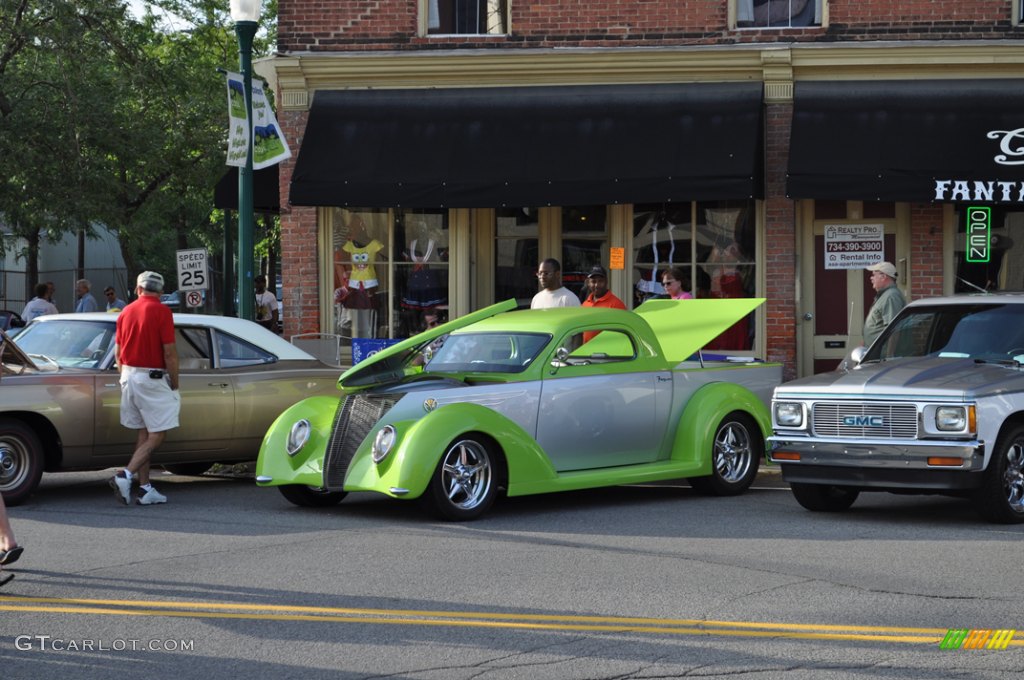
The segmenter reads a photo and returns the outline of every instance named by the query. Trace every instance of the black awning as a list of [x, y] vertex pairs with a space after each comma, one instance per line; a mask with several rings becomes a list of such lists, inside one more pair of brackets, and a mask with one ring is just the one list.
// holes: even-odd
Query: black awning
[[[275, 165], [253, 171], [253, 200], [255, 212], [274, 213], [280, 213], [279, 165]], [[239, 190], [238, 168], [231, 166], [218, 182], [215, 188], [214, 201], [215, 208], [238, 210]]]
[[788, 197], [844, 200], [1019, 202], [1024, 179], [1024, 80], [942, 81], [802, 82], [795, 85], [787, 193]]
[[290, 200], [295, 205], [398, 207], [486, 207], [563, 205], [733, 199], [762, 196], [762, 87], [760, 83], [453, 89], [317, 91], [292, 178]]

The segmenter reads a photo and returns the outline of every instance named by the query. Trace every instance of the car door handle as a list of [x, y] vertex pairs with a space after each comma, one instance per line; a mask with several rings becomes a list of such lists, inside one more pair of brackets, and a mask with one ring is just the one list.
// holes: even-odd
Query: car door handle
[[105, 386], [103, 387], [110, 388], [119, 387], [119, 383], [108, 383], [103, 385]]
[[229, 383], [209, 383], [208, 386], [214, 387], [225, 388], [229, 387]]

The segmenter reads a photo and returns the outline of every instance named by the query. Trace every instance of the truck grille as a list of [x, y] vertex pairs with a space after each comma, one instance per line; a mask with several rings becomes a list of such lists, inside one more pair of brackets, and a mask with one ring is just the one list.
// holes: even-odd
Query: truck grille
[[816, 436], [831, 437], [916, 439], [918, 432], [917, 406], [911, 404], [867, 403], [819, 403], [813, 405], [812, 419], [813, 431]]
[[328, 445], [324, 466], [324, 479], [326, 488], [332, 490], [342, 490], [349, 465], [357, 449], [376, 424], [395, 404], [404, 394], [393, 394], [378, 396], [359, 394], [343, 396], [337, 413]]

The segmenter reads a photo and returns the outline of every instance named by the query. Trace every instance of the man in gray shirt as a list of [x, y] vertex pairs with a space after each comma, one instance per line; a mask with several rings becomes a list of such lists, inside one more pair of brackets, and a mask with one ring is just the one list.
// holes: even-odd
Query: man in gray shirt
[[26, 323], [39, 316], [58, 313], [57, 307], [46, 299], [49, 286], [45, 283], [40, 283], [35, 286], [35, 297], [26, 304], [21, 316]]
[[897, 272], [895, 266], [889, 262], [882, 262], [866, 268], [871, 273], [870, 278], [871, 284], [876, 292], [875, 300], [871, 307], [865, 320], [863, 332], [865, 346], [869, 347], [896, 315], [906, 304], [905, 298], [896, 285]]

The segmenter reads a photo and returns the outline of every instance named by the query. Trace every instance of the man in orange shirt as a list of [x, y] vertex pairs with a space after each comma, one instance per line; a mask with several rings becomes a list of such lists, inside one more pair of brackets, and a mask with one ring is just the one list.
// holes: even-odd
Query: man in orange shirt
[[582, 304], [583, 307], [600, 307], [622, 309], [626, 309], [625, 305], [619, 298], [609, 291], [608, 287], [606, 270], [602, 266], [598, 265], [592, 268], [586, 279], [586, 283], [589, 293], [586, 299]]
[[122, 426], [138, 431], [135, 449], [127, 466], [109, 481], [115, 495], [123, 504], [130, 504], [133, 478], [138, 477], [140, 496], [135, 500], [141, 505], [164, 503], [168, 500], [149, 483], [150, 455], [162, 444], [168, 430], [178, 427], [180, 406], [178, 357], [176, 349], [174, 321], [170, 309], [159, 301], [164, 283], [162, 275], [147, 270], [138, 276], [136, 290], [138, 298], [121, 310], [116, 323], [115, 360], [121, 374], [120, 381], [122, 392], [120, 416]]
[[[582, 307], [602, 307], [626, 310], [626, 305], [608, 289], [606, 269], [599, 265], [595, 265], [587, 276], [586, 283], [589, 293], [586, 300], [582, 302]], [[583, 343], [588, 342], [600, 332], [597, 331], [583, 332]]]

